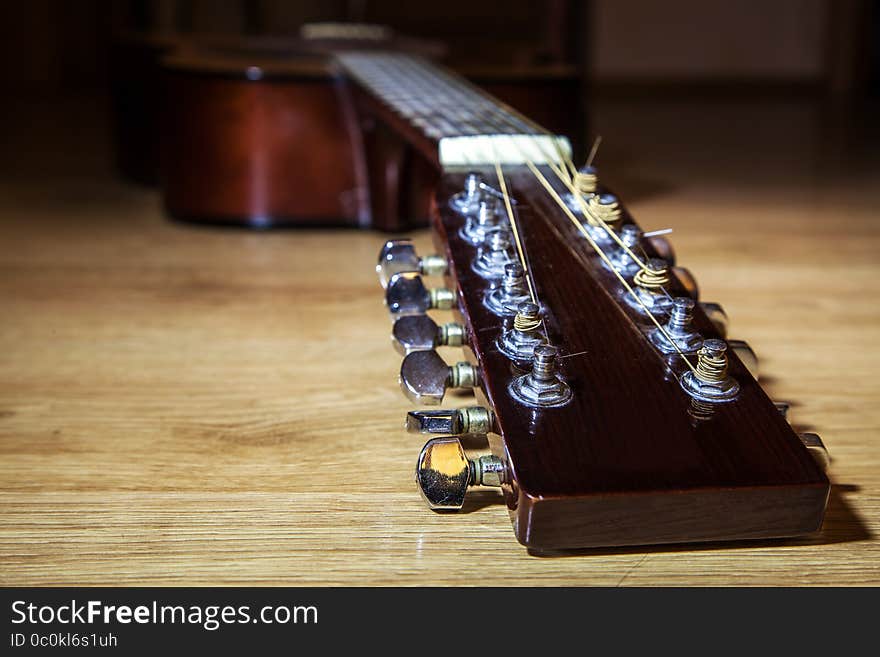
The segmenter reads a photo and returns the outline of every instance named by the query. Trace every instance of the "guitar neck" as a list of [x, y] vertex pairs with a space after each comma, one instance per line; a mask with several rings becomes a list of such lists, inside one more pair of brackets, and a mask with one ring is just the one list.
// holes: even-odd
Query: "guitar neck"
[[568, 157], [571, 151], [567, 138], [552, 135], [505, 104], [454, 73], [436, 66], [417, 56], [385, 52], [345, 52], [336, 58], [362, 93], [361, 106], [369, 113], [377, 115], [428, 156], [430, 160], [443, 169], [479, 166], [498, 162], [504, 164], [523, 164], [526, 156], [531, 162], [544, 163], [549, 158]]

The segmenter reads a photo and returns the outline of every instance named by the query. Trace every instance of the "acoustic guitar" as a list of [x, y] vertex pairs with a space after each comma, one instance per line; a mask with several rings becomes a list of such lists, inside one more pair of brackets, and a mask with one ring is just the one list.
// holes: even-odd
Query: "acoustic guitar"
[[[771, 401], [757, 381], [757, 361], [746, 343], [726, 339], [726, 317], [718, 304], [701, 303], [691, 277], [676, 265], [669, 244], [645, 234], [593, 166], [574, 167], [569, 140], [546, 130], [464, 80], [417, 57], [399, 54], [351, 52], [336, 57], [352, 88], [357, 111], [417, 149], [438, 174], [431, 217], [436, 254], [417, 255], [409, 239], [388, 240], [379, 254], [378, 270], [393, 323], [392, 337], [401, 355], [400, 388], [417, 407], [405, 419], [408, 432], [432, 435], [418, 455], [415, 479], [428, 507], [437, 511], [462, 510], [469, 490], [499, 489], [508, 508], [516, 539], [533, 550], [546, 551], [612, 546], [788, 537], [816, 531], [821, 525], [831, 485], [823, 470], [829, 457], [817, 435], [796, 433], [786, 420], [786, 405]], [[462, 347], [465, 359], [449, 364], [437, 353], [440, 346]], [[457, 391], [473, 392], [476, 402], [439, 408]]]

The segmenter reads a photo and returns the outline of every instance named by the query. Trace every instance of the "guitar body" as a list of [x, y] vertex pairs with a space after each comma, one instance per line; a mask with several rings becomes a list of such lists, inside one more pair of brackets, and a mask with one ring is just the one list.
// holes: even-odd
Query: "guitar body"
[[349, 102], [344, 79], [326, 57], [264, 52], [258, 54], [215, 50], [172, 56], [165, 60], [165, 91], [168, 101], [164, 105], [161, 179], [165, 206], [169, 214], [181, 220], [262, 227], [282, 225], [361, 226], [369, 220], [367, 183], [361, 133]]

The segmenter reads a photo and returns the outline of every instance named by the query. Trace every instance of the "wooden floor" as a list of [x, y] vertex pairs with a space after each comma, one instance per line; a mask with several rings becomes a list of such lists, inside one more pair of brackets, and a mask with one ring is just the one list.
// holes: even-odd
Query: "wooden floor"
[[830, 472], [835, 485], [823, 531], [802, 541], [598, 551], [554, 558], [531, 556], [514, 539], [504, 506], [491, 504], [459, 515], [436, 515], [424, 508], [411, 478], [422, 440], [400, 430], [408, 405], [396, 386], [399, 358], [388, 343], [389, 324], [373, 269], [381, 234], [339, 232], [250, 232], [180, 226], [163, 219], [155, 192], [113, 181], [97, 129], [80, 127], [95, 111], [75, 103], [63, 123], [37, 111], [6, 132], [0, 191], [0, 585], [246, 584], [711, 585], [880, 584], [880, 348], [880, 173], [863, 148], [852, 150], [850, 133], [825, 129], [826, 110], [803, 102], [616, 103], [600, 104], [595, 124], [605, 137], [597, 164], [647, 229], [672, 227], [679, 260], [697, 274], [704, 299], [722, 301], [732, 318], [732, 337], [747, 339], [759, 354], [765, 387], [774, 399], [791, 400], [793, 424], [820, 433], [835, 458]]

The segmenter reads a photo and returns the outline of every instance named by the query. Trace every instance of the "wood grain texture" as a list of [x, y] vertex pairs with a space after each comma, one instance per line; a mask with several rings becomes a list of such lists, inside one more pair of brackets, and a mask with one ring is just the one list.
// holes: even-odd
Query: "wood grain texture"
[[[506, 464], [505, 498], [513, 514], [516, 536], [527, 547], [543, 550], [799, 536], [819, 528], [829, 494], [829, 483], [792, 429], [734, 353], [730, 356], [728, 373], [741, 385], [735, 402], [696, 407], [678, 383], [686, 367], [680, 358], [663, 357], [646, 337], [652, 326], [643, 314], [629, 308], [624, 289], [525, 167], [508, 167], [507, 186], [517, 200], [517, 222], [549, 341], [560, 350], [559, 367], [573, 397], [564, 406], [540, 410], [517, 401], [510, 393], [511, 382], [524, 371], [497, 347], [506, 326], [483, 302], [490, 285], [473, 268], [476, 249], [458, 233], [466, 222], [447, 202], [464, 184], [463, 174], [445, 174], [437, 198], [436, 241], [449, 261], [449, 276], [469, 338], [467, 352], [480, 369], [479, 401], [493, 411], [500, 440], [491, 451]], [[692, 326], [705, 337], [719, 337], [708, 318], [696, 307]], [[676, 279], [667, 286], [674, 297], [684, 293]], [[634, 218], [624, 211], [621, 222], [634, 223]], [[487, 181], [496, 179], [484, 170]]]
[[[382, 235], [316, 231], [257, 233], [176, 225], [162, 218], [155, 194], [112, 182], [106, 162], [83, 145], [99, 131], [65, 131], [37, 111], [28, 116], [49, 142], [4, 127], [6, 142], [23, 156], [0, 167], [0, 584], [568, 584], [637, 585], [880, 584], [880, 471], [877, 332], [880, 325], [880, 225], [875, 217], [880, 194], [876, 171], [835, 155], [841, 142], [817, 131], [817, 109], [796, 104], [700, 106], [644, 103], [601, 107], [596, 120], [606, 140], [598, 164], [646, 229], [671, 227], [680, 262], [696, 273], [705, 299], [722, 301], [732, 318], [732, 337], [748, 339], [762, 360], [763, 384], [772, 398], [792, 400], [795, 426], [820, 432], [833, 455], [831, 500], [822, 532], [796, 541], [602, 550], [561, 557], [533, 557], [515, 541], [504, 506], [478, 497], [459, 515], [436, 515], [424, 509], [411, 478], [421, 440], [400, 430], [408, 405], [396, 387], [399, 356], [389, 347], [389, 323], [372, 269]], [[426, 232], [416, 238], [424, 251], [431, 242]]]

